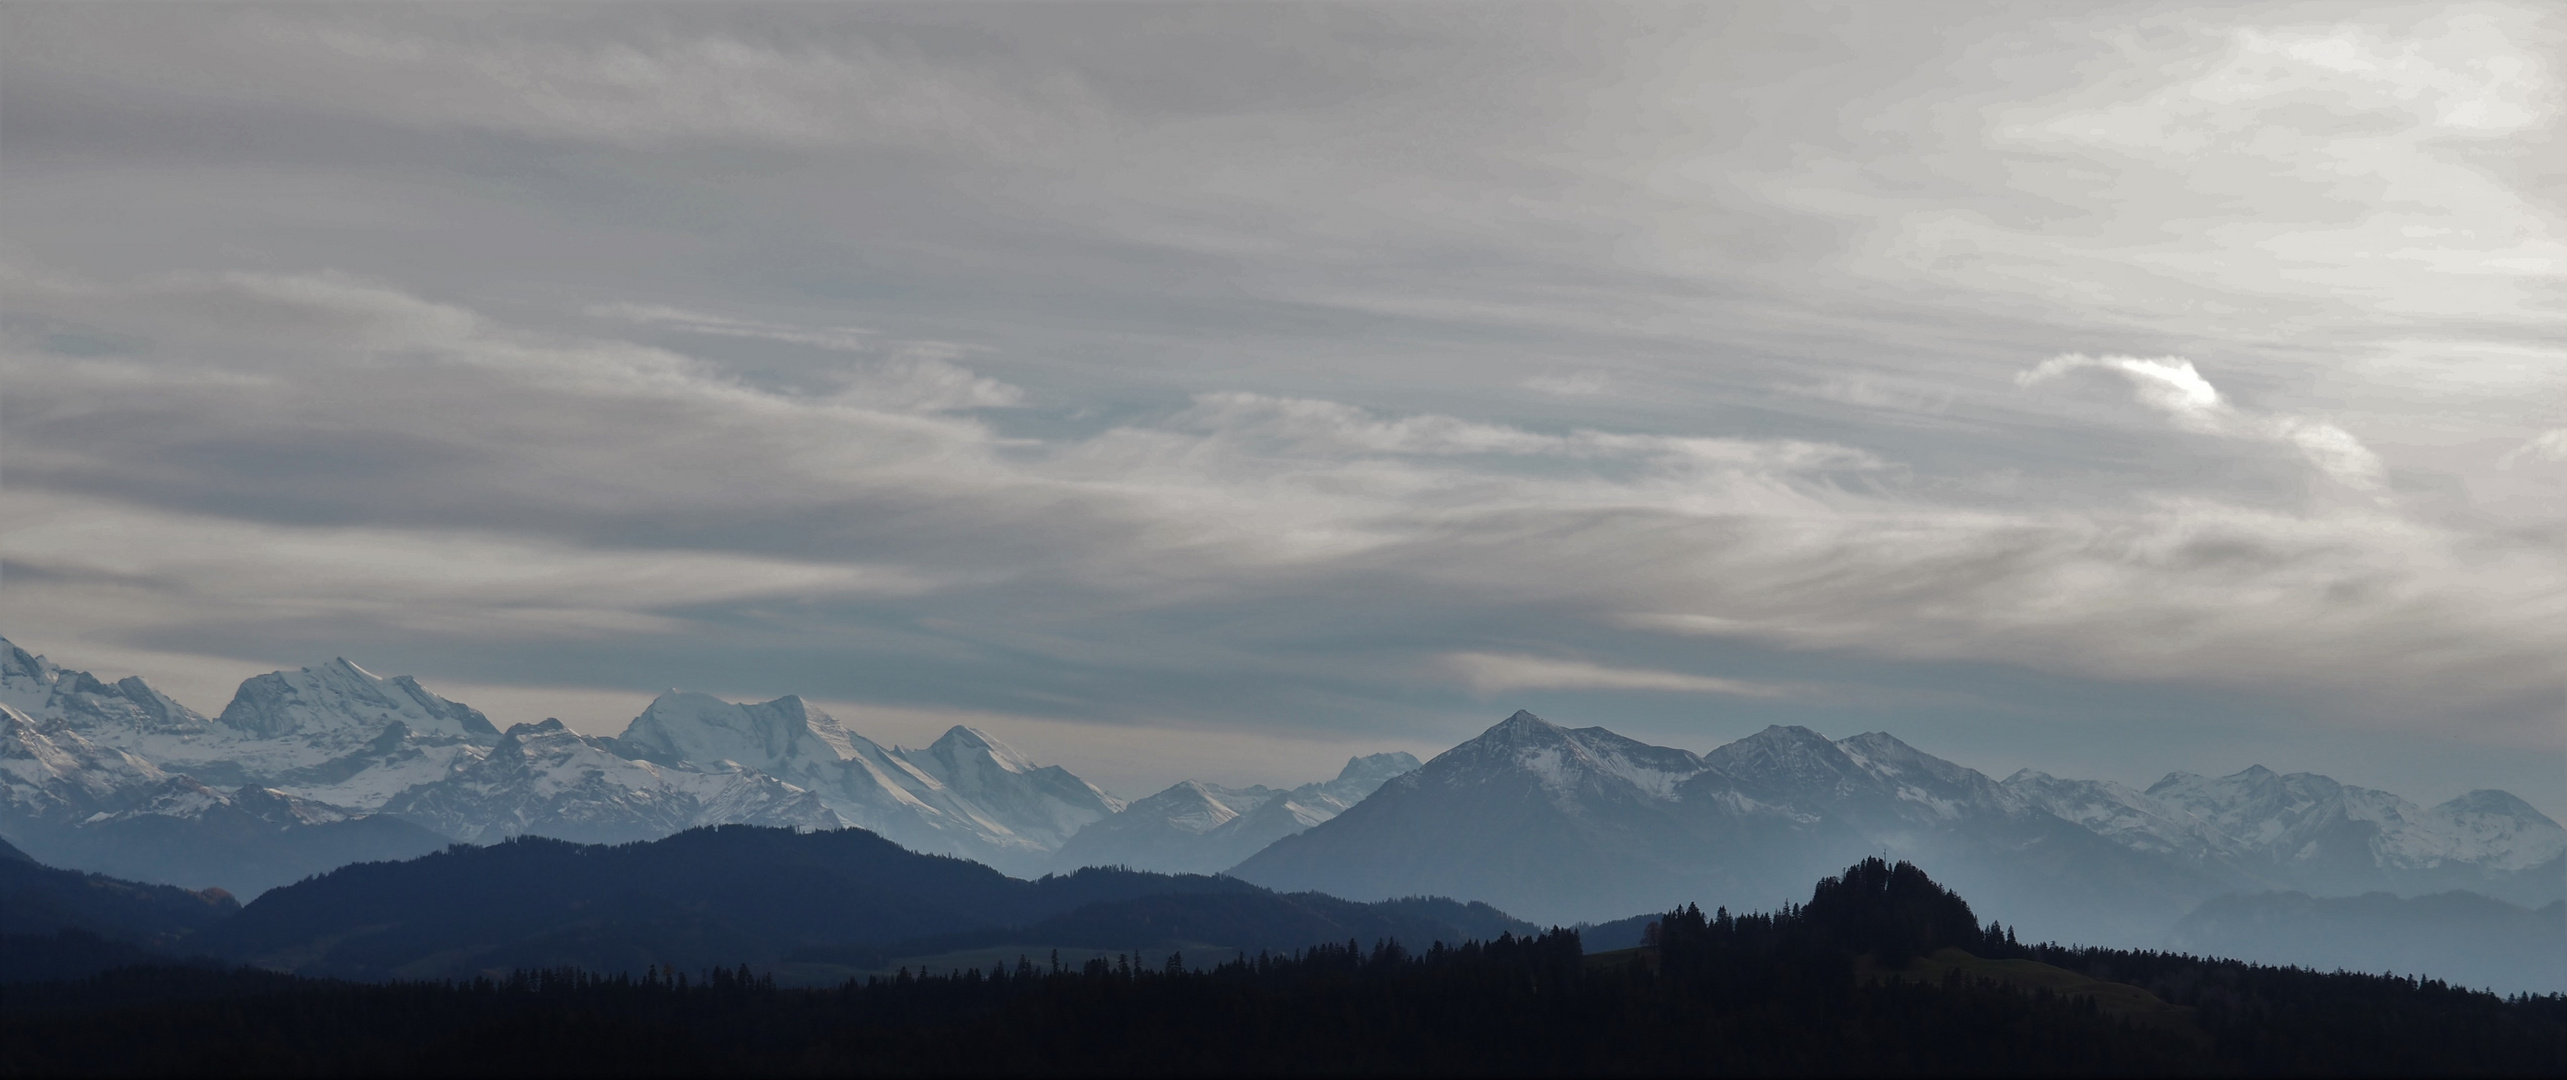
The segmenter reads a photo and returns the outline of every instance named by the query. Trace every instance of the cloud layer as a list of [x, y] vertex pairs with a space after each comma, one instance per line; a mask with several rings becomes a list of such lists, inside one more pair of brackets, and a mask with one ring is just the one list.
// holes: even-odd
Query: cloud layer
[[194, 662], [206, 683], [339, 650], [571, 701], [680, 683], [744, 695], [801, 692], [905, 717], [1016, 716], [1031, 730], [1230, 732], [1256, 756], [1447, 740], [1501, 699], [1546, 694], [1603, 722], [1939, 724], [1966, 745], [1969, 711], [2045, 717], [2079, 735], [2041, 753], [2112, 758], [2150, 721], [2369, 740], [2379, 783], [2414, 739], [2556, 754], [2567, 642], [2566, 212], [2538, 178], [2561, 114], [2561, 32], [2529, 8], [2421, 9], [2311, 24], [2293, 8], [2162, 8], [2039, 22], [1991, 11], [1931, 27], [1796, 8], [1206, 9], [909, 8], [323, 9], [196, 7], [143, 21], [87, 9], [10, 9], [0, 72], [7, 546], [8, 633], [76, 659]]

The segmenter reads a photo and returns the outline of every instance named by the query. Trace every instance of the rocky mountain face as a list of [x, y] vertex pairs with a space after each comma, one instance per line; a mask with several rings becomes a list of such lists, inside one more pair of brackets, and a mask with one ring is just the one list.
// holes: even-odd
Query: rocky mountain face
[[2002, 783], [1877, 732], [1834, 741], [1801, 727], [1775, 727], [1701, 755], [1644, 744], [1599, 728], [1566, 729], [1521, 711], [1323, 824], [1276, 842], [1232, 871], [1267, 887], [1320, 890], [1357, 899], [1415, 894], [1471, 896], [1539, 921], [1602, 920], [1687, 899], [1741, 909], [1771, 909], [1805, 881], [1869, 854], [1912, 859], [1981, 901], [1990, 914], [2033, 934], [2094, 942], [2160, 943], [2177, 918], [2209, 898], [2241, 890], [2357, 885], [2420, 893], [2459, 876], [2516, 886], [2534, 904], [2567, 890], [2557, 859], [2567, 831], [2510, 795], [2483, 791], [2431, 810], [2315, 777], [2265, 779], [2256, 769], [2218, 782], [2174, 776], [2142, 793], [2121, 785], [2020, 773]]
[[1336, 817], [1395, 777], [1419, 767], [1417, 758], [1402, 751], [1351, 758], [1335, 779], [1283, 790], [1260, 786], [1233, 788], [1188, 780], [1127, 806], [1119, 813], [1089, 825], [1067, 840], [1052, 857], [1053, 866], [1062, 872], [1088, 866], [1119, 866], [1170, 873], [1217, 873], [1239, 863], [1275, 841]]

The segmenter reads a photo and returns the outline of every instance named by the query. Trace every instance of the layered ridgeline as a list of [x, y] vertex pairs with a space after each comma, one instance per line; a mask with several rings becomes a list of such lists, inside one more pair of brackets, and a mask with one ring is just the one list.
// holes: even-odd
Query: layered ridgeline
[[1419, 767], [1416, 757], [1399, 751], [1351, 758], [1335, 779], [1283, 790], [1263, 786], [1229, 787], [1188, 780], [1130, 804], [1120, 813], [1082, 829], [1060, 848], [1052, 860], [1057, 867], [1117, 866], [1174, 873], [1221, 873], [1276, 841], [1331, 819], [1363, 800], [1389, 780]]
[[918, 850], [961, 855], [1018, 873], [1037, 870], [1072, 832], [1121, 808], [1119, 802], [1061, 769], [1033, 763], [984, 734], [959, 726], [925, 749], [883, 748], [792, 696], [749, 706], [677, 691], [662, 695], [617, 738], [584, 737], [553, 720], [499, 731], [481, 712], [433, 693], [408, 676], [382, 678], [346, 660], [248, 679], [220, 715], [206, 718], [133, 677], [111, 684], [0, 642], [0, 834], [47, 863], [250, 895], [348, 862], [408, 858], [459, 840], [478, 843], [531, 834], [586, 841], [647, 840], [699, 825], [740, 823], [814, 829], [862, 826]]
[[[649, 840], [707, 824], [749, 824], [807, 829], [865, 828], [915, 850], [966, 857], [1018, 875], [1087, 863], [1054, 855], [1086, 826], [1118, 817], [1124, 804], [1062, 768], [1035, 763], [985, 733], [958, 725], [923, 750], [877, 744], [794, 696], [750, 705], [670, 690], [614, 737], [584, 736], [553, 720], [498, 730], [481, 712], [433, 693], [408, 676], [382, 678], [346, 660], [248, 679], [220, 715], [202, 716], [134, 677], [110, 684], [0, 642], [0, 834], [47, 863], [190, 887], [219, 886], [244, 896], [352, 862], [403, 859], [455, 842], [488, 843], [528, 834], [592, 843]], [[1337, 780], [1286, 791], [1231, 791], [1223, 820], [1187, 859], [1158, 860], [1102, 843], [1094, 863], [1218, 871], [1278, 837], [1334, 815], [1415, 759], [1386, 754], [1353, 762]]]
[[44, 867], [0, 845], [0, 982], [55, 977], [84, 959], [89, 970], [187, 956], [305, 974], [359, 979], [460, 978], [515, 969], [563, 967], [640, 976], [650, 968], [689, 971], [747, 963], [789, 982], [831, 984], [871, 971], [1069, 953], [1073, 963], [1107, 952], [1217, 957], [1354, 939], [1460, 943], [1535, 929], [1486, 905], [1417, 898], [1362, 905], [1317, 894], [1283, 895], [1230, 878], [1099, 869], [1024, 881], [968, 860], [916, 853], [861, 829], [806, 831], [735, 825], [692, 829], [656, 841], [592, 846], [530, 836], [482, 847], [460, 845], [416, 859], [353, 865], [269, 891], [245, 907], [219, 891], [196, 892]]
[[2508, 794], [2480, 791], [2433, 808], [2306, 774], [2279, 776], [2258, 768], [2213, 781], [2178, 773], [2145, 791], [2024, 772], [2001, 782], [1878, 733], [1832, 741], [1804, 728], [1775, 727], [1704, 754], [1640, 743], [1600, 728], [1566, 729], [1522, 712], [1395, 780], [1332, 821], [1274, 843], [1232, 871], [1250, 882], [1363, 899], [1423, 893], [1473, 897], [1539, 921], [1604, 920], [1694, 896], [1741, 909], [1773, 907], [1828, 869], [1879, 853], [1923, 862], [2009, 923], [2058, 939], [2162, 945], [2179, 917], [2218, 895], [2294, 889], [2321, 894], [2376, 890], [2411, 895], [2462, 886], [2520, 903], [2544, 904], [2567, 892], [2567, 830]]

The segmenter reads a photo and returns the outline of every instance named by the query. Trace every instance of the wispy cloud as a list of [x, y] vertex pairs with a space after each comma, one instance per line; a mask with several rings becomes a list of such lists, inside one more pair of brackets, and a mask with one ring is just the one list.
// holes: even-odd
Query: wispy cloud
[[2189, 360], [2173, 356], [2151, 359], [2122, 356], [2091, 357], [2074, 353], [2057, 356], [2016, 375], [2017, 386], [2030, 387], [2083, 369], [2117, 373], [2129, 382], [2140, 402], [2166, 415], [2178, 428], [2191, 433], [2265, 439], [2294, 447], [2315, 467], [2345, 485], [2366, 491], [2379, 491], [2386, 482], [2385, 468], [2380, 458], [2349, 433], [2330, 423], [2303, 417], [2254, 413], [2232, 406]]
[[1485, 696], [1524, 690], [1612, 690], [1725, 695], [1762, 698], [1779, 697], [1787, 693], [1783, 687], [1758, 682], [1665, 671], [1607, 666], [1587, 661], [1520, 655], [1462, 652], [1441, 657], [1443, 666], [1478, 694]]

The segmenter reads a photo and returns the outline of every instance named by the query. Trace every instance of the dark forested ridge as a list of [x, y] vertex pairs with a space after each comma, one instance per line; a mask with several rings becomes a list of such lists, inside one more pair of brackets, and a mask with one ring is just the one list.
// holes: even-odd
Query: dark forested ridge
[[781, 989], [749, 967], [607, 976], [558, 969], [454, 982], [363, 983], [186, 967], [125, 969], [81, 980], [0, 988], [0, 1072], [532, 1073], [1207, 1074], [1322, 1072], [1447, 1074], [1977, 1073], [2534, 1074], [2567, 1072], [2567, 998], [2500, 997], [2402, 977], [2316, 973], [2165, 954], [2023, 945], [1913, 867], [1869, 860], [1819, 884], [1808, 903], [1765, 915], [1671, 911], [1644, 928], [1645, 946], [1590, 955], [1569, 929], [1413, 950], [1391, 941], [1326, 943], [1287, 952], [1136, 964], [1128, 956], [1066, 964], [1046, 953], [967, 970], [907, 971], [814, 990]]
[[0, 849], [0, 935], [49, 935], [68, 928], [145, 945], [169, 946], [242, 910], [234, 899], [220, 890], [193, 891], [171, 886], [146, 884], [40, 865], [13, 848]]
[[357, 864], [277, 890], [186, 940], [188, 950], [301, 974], [358, 979], [463, 978], [524, 968], [571, 968], [606, 973], [788, 963], [807, 980], [816, 972], [833, 981], [898, 958], [1004, 944], [1165, 950], [1184, 947], [1283, 948], [1346, 937], [1455, 942], [1533, 928], [1484, 905], [1429, 899], [1358, 904], [1322, 895], [1280, 895], [1232, 878], [1093, 868], [1026, 882], [966, 860], [915, 853], [860, 829], [802, 833], [784, 829], [721, 825], [654, 841], [605, 846], [523, 838], [483, 848], [461, 847], [401, 863]]

